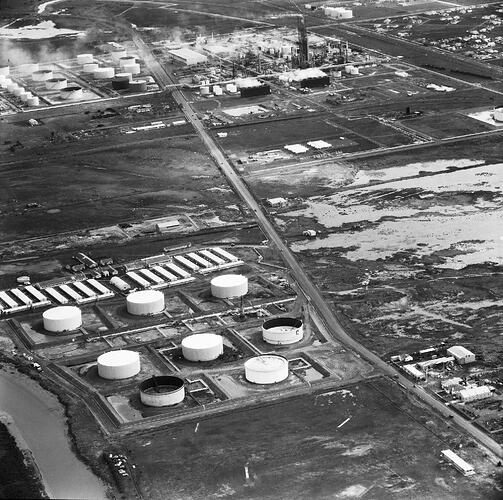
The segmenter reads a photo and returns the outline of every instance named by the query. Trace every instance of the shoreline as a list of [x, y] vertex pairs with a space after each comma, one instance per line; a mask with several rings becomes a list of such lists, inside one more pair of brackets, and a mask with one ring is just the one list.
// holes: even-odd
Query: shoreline
[[0, 424], [3, 424], [6, 430], [13, 439], [17, 448], [23, 456], [27, 473], [32, 476], [35, 482], [39, 484], [40, 498], [51, 498], [53, 495], [45, 482], [42, 474], [35, 460], [32, 452], [29, 446], [24, 439], [12, 416], [3, 410], [0, 410]]

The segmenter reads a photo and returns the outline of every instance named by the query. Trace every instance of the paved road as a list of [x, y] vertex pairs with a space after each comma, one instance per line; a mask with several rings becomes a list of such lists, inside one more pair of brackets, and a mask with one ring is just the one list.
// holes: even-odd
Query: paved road
[[[200, 136], [212, 157], [227, 178], [230, 184], [252, 211], [262, 230], [276, 247], [289, 268], [299, 287], [310, 305], [314, 307], [330, 333], [334, 338], [380, 369], [387, 375], [395, 379], [404, 389], [436, 410], [444, 416], [449, 418], [497, 456], [503, 458], [502, 447], [487, 435], [427, 392], [422, 387], [418, 387], [392, 366], [385, 362], [346, 333], [343, 327], [316, 287], [279, 235], [244, 182], [234, 170], [228, 160], [210, 135], [206, 130], [182, 92], [173, 89], [173, 97]], [[151, 69], [162, 82], [167, 85], [175, 83], [150, 53], [149, 49], [146, 45], [138, 36], [134, 36], [134, 40], [144, 59], [151, 65]]]

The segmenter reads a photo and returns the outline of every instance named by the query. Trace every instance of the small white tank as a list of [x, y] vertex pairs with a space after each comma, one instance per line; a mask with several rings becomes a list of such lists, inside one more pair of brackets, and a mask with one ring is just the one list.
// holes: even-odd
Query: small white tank
[[68, 86], [64, 88], [59, 91], [60, 95], [61, 100], [78, 100], [83, 98], [83, 90], [80, 86], [72, 85], [73, 86]]
[[194, 362], [207, 361], [211, 361], [216, 359], [223, 354], [223, 339], [221, 335], [211, 334], [205, 333], [207, 334], [196, 334], [188, 336], [182, 340], [182, 351], [184, 359]]
[[138, 374], [141, 368], [140, 357], [138, 352], [126, 350], [109, 351], [101, 355], [97, 359], [98, 373], [100, 377], [112, 380], [118, 380], [132, 377]]
[[217, 85], [216, 85], [214, 86], [213, 87], [213, 92], [215, 96], [221, 96], [223, 93], [223, 91], [221, 87]]
[[53, 71], [48, 69], [42, 69], [44, 70], [39, 70], [32, 73], [32, 77], [33, 81], [36, 81], [45, 82], [45, 81], [53, 78]]
[[244, 296], [248, 291], [248, 279], [246, 276], [233, 274], [228, 274], [224, 275], [218, 276], [211, 280], [211, 292], [214, 297], [221, 298], [231, 298]]
[[115, 75], [115, 69], [112, 67], [102, 67], [94, 70], [93, 75], [95, 79], [110, 79], [114, 77]]
[[229, 83], [227, 84], [226, 85], [226, 91], [230, 93], [235, 93], [237, 92], [237, 88], [235, 84], [233, 83]]
[[91, 74], [99, 68], [99, 64], [95, 62], [91, 62], [93, 63], [88, 63], [83, 65], [83, 72], [86, 73]]
[[245, 370], [245, 376], [247, 381], [257, 384], [272, 384], [280, 382], [288, 378], [289, 373], [288, 360], [282, 356], [266, 354], [254, 357], [245, 362], [244, 366]]
[[68, 86], [68, 82], [66, 78], [60, 77], [58, 78], [54, 78], [50, 79], [45, 82], [46, 89], [51, 90], [60, 90]]
[[38, 96], [34, 96], [32, 97], [27, 99], [27, 105], [31, 107], [34, 107], [39, 106], [39, 98]]
[[185, 389], [184, 380], [175, 376], [156, 376], [141, 383], [139, 387], [140, 391], [140, 400], [145, 406], [158, 407], [172, 406], [182, 402], [185, 397]]
[[47, 310], [42, 314], [43, 318], [44, 330], [55, 333], [75, 330], [82, 325], [82, 317], [80, 309], [78, 307], [70, 306], [57, 306], [59, 307], [54, 307]]
[[141, 73], [141, 69], [140, 64], [136, 63], [132, 63], [134, 64], [128, 64], [123, 66], [122, 68], [124, 72], [130, 73], [133, 75], [138, 75]]
[[83, 54], [78, 54], [77, 57], [77, 63], [80, 65], [89, 64], [87, 63], [92, 63], [94, 59], [93, 56], [93, 54], [87, 53]]
[[128, 65], [131, 65], [136, 63], [136, 58], [133, 56], [124, 56], [119, 58], [119, 64], [121, 68], [123, 68]]
[[157, 290], [143, 290], [129, 294], [126, 300], [127, 304], [127, 310], [130, 314], [142, 316], [161, 313], [165, 307], [165, 301], [164, 294]]
[[129, 82], [133, 81], [132, 74], [128, 72], [123, 72], [121, 73], [116, 73], [115, 76], [117, 78], [125, 78], [127, 77]]

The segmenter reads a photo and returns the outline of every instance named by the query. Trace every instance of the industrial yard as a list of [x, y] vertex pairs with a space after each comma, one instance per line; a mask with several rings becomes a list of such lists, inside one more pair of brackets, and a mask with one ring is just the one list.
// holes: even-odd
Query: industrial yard
[[[68, 497], [69, 464], [80, 469], [75, 498], [172, 498], [341, 498], [495, 499], [503, 494], [503, 403], [501, 362], [502, 290], [501, 182], [502, 82], [499, 53], [502, 5], [377, 2], [254, 3], [246, 2], [91, 2], [85, 7], [71, 0], [32, 1], [17, 7], [8, 1], [0, 15], [0, 383], [7, 396], [3, 419], [28, 461], [24, 474], [44, 484], [40, 496]], [[20, 411], [39, 392], [33, 416], [58, 435], [57, 454], [38, 441]], [[0, 469], [0, 482], [13, 480]]]

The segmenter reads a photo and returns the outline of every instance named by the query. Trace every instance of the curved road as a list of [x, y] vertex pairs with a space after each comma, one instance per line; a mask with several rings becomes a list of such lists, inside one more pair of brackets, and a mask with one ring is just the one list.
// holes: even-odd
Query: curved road
[[[332, 336], [374, 365], [387, 375], [395, 379], [406, 390], [445, 417], [450, 419], [499, 458], [503, 458], [503, 451], [501, 446], [489, 436], [441, 402], [405, 377], [401, 373], [347, 334], [343, 327], [318, 290], [279, 235], [243, 181], [235, 171], [223, 153], [210, 135], [181, 91], [177, 89], [172, 92], [173, 97], [201, 138], [216, 163], [234, 189], [253, 212], [262, 230], [277, 248], [307, 300], [315, 309]], [[133, 39], [146, 63], [163, 86], [172, 85], [176, 83], [152, 55], [148, 47], [138, 35], [134, 32]]]

